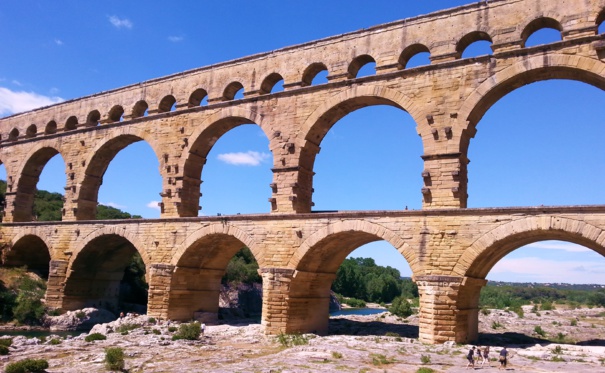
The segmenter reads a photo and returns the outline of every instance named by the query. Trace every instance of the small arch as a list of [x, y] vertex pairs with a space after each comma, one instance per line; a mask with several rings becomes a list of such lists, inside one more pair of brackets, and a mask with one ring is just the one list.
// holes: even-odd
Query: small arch
[[188, 106], [190, 107], [194, 107], [201, 106], [205, 102], [207, 105], [207, 98], [208, 94], [206, 90], [201, 88], [197, 88], [190, 96], [188, 102]]
[[315, 81], [316, 76], [322, 72], [327, 72], [328, 70], [325, 64], [321, 63], [313, 63], [307, 67], [303, 73], [302, 80], [302, 86], [309, 86], [315, 83], [318, 84]]
[[46, 280], [49, 274], [49, 264], [51, 260], [50, 250], [48, 244], [40, 237], [35, 234], [27, 233], [16, 238], [2, 256], [1, 265], [7, 267], [21, 267], [26, 266], [27, 270], [35, 273]]
[[[408, 67], [408, 63], [418, 55], [423, 54], [430, 54], [430, 50], [424, 44], [416, 43], [405, 48], [401, 54], [398, 60], [398, 69], [404, 69]], [[415, 67], [414, 65], [410, 67]], [[430, 59], [429, 62], [430, 64]]]
[[108, 114], [109, 120], [112, 122], [118, 122], [122, 120], [122, 117], [124, 113], [124, 108], [120, 105], [114, 105], [110, 110]]
[[11, 141], [16, 141], [18, 139], [19, 135], [20, 134], [18, 129], [16, 128], [14, 128], [9, 134], [8, 140]]
[[48, 135], [52, 135], [53, 133], [57, 133], [57, 122], [56, 122], [53, 120], [49, 121], [51, 122], [46, 123], [46, 128], [44, 129], [44, 133]]
[[605, 33], [605, 10], [604, 8], [598, 16], [597, 15], [596, 23], [598, 30], [597, 28], [597, 33], [600, 34], [601, 34]]
[[78, 123], [77, 117], [76, 116], [72, 116], [68, 118], [65, 124], [65, 131], [68, 131], [77, 129]]
[[37, 126], [34, 124], [32, 124], [27, 128], [26, 133], [26, 137], [31, 138], [31, 137], [35, 137], [37, 133]]
[[[359, 73], [365, 66], [372, 63], [374, 64], [377, 62], [369, 55], [365, 54], [357, 57], [351, 62], [348, 68], [348, 78], [351, 79], [355, 78], [360, 77]], [[373, 74], [364, 74], [367, 75], [375, 75], [375, 69]]]
[[[473, 53], [473, 56], [468, 56], [466, 52], [469, 46], [478, 42], [480, 42], [476, 45], [480, 47], [487, 43], [491, 44], [493, 43], [492, 38], [486, 32], [480, 31], [474, 31], [467, 34], [461, 38], [456, 47], [456, 51], [459, 58], [464, 58], [473, 57], [481, 54], [482, 52], [477, 53]], [[470, 50], [471, 53], [476, 51]], [[480, 43], [485, 41], [486, 43]], [[487, 54], [491, 54], [491, 50], [490, 52]]]
[[148, 105], [146, 101], [142, 100], [136, 102], [134, 106], [131, 114], [132, 118], [137, 118], [142, 117], [146, 115], [148, 109]]
[[229, 84], [225, 89], [223, 93], [223, 100], [226, 101], [234, 100], [234, 99], [238, 98], [240, 91], [243, 91], [243, 85], [239, 82], [236, 81]]
[[543, 29], [553, 29], [562, 32], [563, 28], [560, 23], [556, 20], [552, 18], [546, 17], [540, 17], [530, 22], [524, 29], [521, 35], [521, 46], [526, 48], [528, 39], [537, 31]]
[[158, 106], [158, 113], [163, 113], [172, 111], [176, 108], [174, 108], [176, 101], [175, 97], [171, 95], [167, 95], [161, 100]]
[[[277, 88], [279, 82], [282, 81], [283, 83], [283, 78], [280, 74], [276, 73], [271, 74], [265, 78], [261, 85], [260, 90], [260, 94], [264, 94], [275, 93], [274, 89]], [[283, 86], [282, 84], [281, 90], [283, 90]]]
[[99, 123], [101, 116], [99, 111], [97, 110], [93, 110], [88, 114], [86, 124], [88, 126], [95, 126], [99, 125]]

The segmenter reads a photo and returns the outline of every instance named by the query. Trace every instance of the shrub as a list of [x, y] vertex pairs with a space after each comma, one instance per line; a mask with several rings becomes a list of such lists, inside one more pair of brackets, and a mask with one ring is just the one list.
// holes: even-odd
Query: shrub
[[481, 314], [485, 316], [486, 316], [490, 314], [490, 310], [487, 308], [481, 308]]
[[332, 357], [336, 359], [340, 359], [344, 356], [339, 352], [334, 351], [333, 353], [332, 351]]
[[547, 311], [550, 310], [554, 310], [554, 305], [551, 303], [553, 302], [545, 301], [541, 303], [541, 310]]
[[418, 373], [434, 373], [435, 371], [431, 368], [425, 367], [421, 367], [415, 372]]
[[177, 340], [181, 339], [190, 340], [197, 340], [201, 333], [201, 326], [199, 322], [195, 322], [187, 324], [180, 324], [177, 334], [173, 335], [172, 340]]
[[421, 355], [420, 359], [422, 364], [429, 364], [431, 362], [431, 358], [430, 355]]
[[154, 329], [153, 328], [152, 333], [156, 335], [160, 335], [161, 334], [160, 330], [156, 329]]
[[136, 324], [127, 323], [119, 326], [116, 330], [118, 332], [124, 334], [122, 333], [127, 332], [138, 328], [140, 326]]
[[157, 320], [153, 317], [149, 317], [148, 320], [148, 322], [152, 324], [156, 324]]
[[168, 331], [171, 332], [175, 332], [177, 329], [177, 327], [171, 326], [169, 328], [168, 326]]
[[43, 359], [30, 359], [26, 359], [9, 364], [5, 369], [5, 373], [29, 373], [44, 372], [49, 366], [48, 362]]
[[49, 341], [50, 346], [51, 345], [57, 345], [62, 343], [62, 340], [57, 338], [54, 338]]
[[0, 346], [0, 355], [7, 355], [9, 354], [9, 350], [7, 346], [1, 345]]
[[577, 326], [577, 321], [576, 319], [572, 319], [570, 323], [571, 326]]
[[534, 332], [537, 334], [543, 337], [547, 334], [546, 333], [541, 327], [542, 326], [537, 325], [536, 327], [535, 325]]
[[502, 324], [501, 324], [497, 321], [493, 321], [491, 326], [493, 330], [494, 329], [502, 328]]
[[86, 317], [86, 313], [82, 311], [77, 311], [75, 315], [78, 319], [82, 319]]
[[304, 345], [308, 344], [308, 338], [303, 335], [299, 334], [288, 334], [280, 333], [277, 338], [278, 342], [284, 347], [289, 347], [299, 345]]
[[391, 364], [395, 362], [395, 360], [391, 358], [392, 359], [387, 358], [385, 355], [379, 354], [371, 354], [370, 356], [372, 359], [372, 364], [378, 366], [382, 365]]
[[392, 337], [399, 337], [401, 336], [397, 333], [395, 332], [387, 332], [386, 331], [385, 336]]
[[107, 338], [104, 334], [98, 333], [94, 333], [89, 335], [88, 335], [85, 337], [85, 341], [88, 342], [92, 342], [98, 340], [106, 340]]
[[112, 347], [105, 350], [106, 353], [105, 358], [105, 364], [108, 369], [112, 371], [119, 370], [123, 370], [125, 365], [124, 358], [124, 353], [122, 348], [118, 347]]
[[404, 317], [408, 317], [412, 315], [413, 311], [411, 305], [405, 297], [399, 296], [394, 299], [391, 305], [388, 309], [389, 312], [397, 316]]
[[563, 353], [562, 349], [560, 345], [557, 345], [556, 347], [552, 349], [552, 353], [557, 354], [561, 354]]
[[0, 341], [0, 346], [10, 347], [12, 344], [13, 339], [11, 338], [1, 338]]

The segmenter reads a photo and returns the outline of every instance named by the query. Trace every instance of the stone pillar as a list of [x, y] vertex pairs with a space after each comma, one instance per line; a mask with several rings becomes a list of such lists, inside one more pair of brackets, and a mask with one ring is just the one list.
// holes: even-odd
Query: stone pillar
[[150, 265], [148, 278], [149, 282], [147, 313], [149, 316], [159, 318], [168, 319], [169, 294], [172, 277], [175, 267], [176, 266], [171, 265], [154, 263]]
[[220, 281], [226, 270], [199, 268], [176, 267], [173, 272], [169, 290], [167, 309], [167, 317], [172, 320], [185, 321], [193, 319], [195, 313], [205, 313], [204, 317], [206, 321], [210, 322], [218, 320], [219, 297], [221, 284]]
[[465, 155], [461, 153], [423, 155], [424, 167], [422, 174], [424, 185], [422, 189], [423, 201], [423, 209], [444, 208], [465, 208], [467, 204], [467, 167], [468, 161]]
[[5, 197], [5, 203], [4, 208], [2, 212], [2, 216], [1, 221], [7, 223], [18, 221], [19, 220], [15, 220], [15, 206], [16, 192], [10, 192], [7, 190]]
[[49, 275], [47, 284], [47, 288], [45, 296], [45, 303], [47, 307], [54, 309], [62, 308], [64, 289], [68, 264], [68, 261], [62, 260], [51, 260], [49, 264]]
[[428, 276], [418, 276], [413, 279], [418, 285], [420, 297], [419, 328], [419, 340], [424, 343], [438, 344], [453, 340], [457, 343], [470, 343], [478, 338], [478, 303], [481, 287], [485, 285], [487, 281], [485, 280], [454, 276], [446, 276], [430, 275]]
[[288, 296], [292, 279], [294, 275], [295, 270], [291, 269], [271, 268], [261, 268], [258, 273], [262, 276], [263, 286], [262, 324], [265, 334], [274, 335], [282, 333], [288, 333], [287, 327], [288, 321]]
[[[272, 191], [272, 195], [269, 199], [271, 206], [271, 212], [276, 213], [290, 213], [294, 212], [301, 213], [307, 213], [311, 211], [311, 199], [312, 191], [310, 187], [311, 183], [305, 180], [312, 178], [313, 173], [298, 166], [297, 167], [277, 168], [271, 169], [274, 173], [273, 182], [270, 186]], [[301, 181], [302, 178], [306, 181]]]
[[288, 333], [305, 333], [309, 332], [317, 334], [324, 335], [328, 333], [329, 317], [330, 291], [332, 283], [336, 277], [336, 273], [320, 273], [296, 271], [293, 278], [288, 299], [287, 329]]

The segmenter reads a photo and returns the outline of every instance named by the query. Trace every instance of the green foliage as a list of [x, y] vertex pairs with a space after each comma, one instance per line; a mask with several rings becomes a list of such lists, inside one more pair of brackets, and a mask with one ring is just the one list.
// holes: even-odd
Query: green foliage
[[421, 367], [415, 372], [418, 373], [434, 373], [435, 371], [431, 368], [425, 367]]
[[430, 355], [421, 355], [420, 359], [422, 364], [429, 364], [431, 362], [431, 358]]
[[19, 323], [32, 325], [35, 324], [39, 324], [44, 312], [44, 307], [42, 300], [44, 297], [46, 289], [46, 285], [44, 281], [33, 279], [26, 274], [25, 274], [17, 280], [17, 294], [12, 312], [14, 317]]
[[498, 329], [503, 327], [502, 324], [497, 321], [493, 321], [491, 326], [493, 330], [494, 329]]
[[341, 359], [343, 357], [342, 353], [334, 351], [333, 353], [332, 351], [332, 357], [336, 359]]
[[372, 364], [378, 366], [392, 364], [396, 361], [392, 358], [387, 358], [385, 355], [381, 354], [371, 354], [370, 356], [372, 359]]
[[153, 317], [149, 317], [148, 320], [148, 322], [152, 324], [156, 324], [157, 322], [157, 320]]
[[405, 297], [399, 296], [394, 299], [392, 303], [391, 307], [388, 308], [389, 312], [397, 316], [401, 317], [406, 318], [412, 315], [413, 311], [411, 305]]
[[86, 317], [86, 313], [82, 311], [77, 311], [75, 315], [78, 319], [82, 319]]
[[171, 332], [175, 332], [178, 328], [173, 326], [169, 326], [171, 327], [168, 327], [168, 331]]
[[125, 365], [124, 356], [124, 352], [122, 348], [118, 347], [110, 347], [105, 350], [106, 355], [105, 356], [105, 364], [107, 369], [113, 371], [119, 370], [123, 370]]
[[50, 346], [51, 345], [57, 345], [62, 343], [62, 340], [57, 338], [54, 338], [49, 341]]
[[309, 339], [305, 336], [300, 334], [288, 334], [280, 333], [277, 338], [277, 341], [284, 347], [290, 347], [300, 345], [304, 345], [308, 344]]
[[355, 308], [362, 308], [366, 307], [366, 302], [362, 300], [354, 298], [346, 298], [339, 294], [336, 295], [336, 296], [339, 302], [339, 303], [348, 305]]
[[399, 271], [391, 267], [386, 267], [378, 266], [372, 258], [348, 258], [342, 263], [337, 272], [336, 277], [332, 285], [332, 289], [335, 293], [343, 295], [344, 297], [360, 299], [367, 302], [384, 303], [391, 303], [396, 296], [404, 296], [408, 298], [413, 298], [418, 297], [418, 293], [417, 286], [410, 280], [401, 280]]
[[0, 346], [10, 347], [12, 345], [13, 339], [11, 338], [0, 338]]
[[541, 303], [540, 309], [544, 311], [550, 310], [554, 310], [554, 307], [552, 302], [550, 301], [545, 301]]
[[246, 247], [244, 247], [234, 255], [234, 256], [230, 261], [227, 266], [226, 272], [221, 281], [224, 284], [232, 283], [237, 284], [243, 283], [248, 284], [257, 283], [261, 282], [261, 278], [258, 272], [258, 264], [251, 251]]
[[44, 372], [49, 366], [48, 362], [43, 359], [28, 359], [21, 360], [7, 365], [5, 369], [5, 373], [31, 373]]
[[140, 326], [136, 324], [128, 323], [127, 323], [120, 325], [116, 330], [116, 332], [122, 333], [126, 332], [139, 328]]
[[535, 325], [534, 332], [537, 334], [543, 337], [546, 335], [546, 332], [542, 329], [540, 325], [537, 325], [536, 327]]
[[97, 208], [96, 219], [99, 220], [127, 219], [140, 219], [143, 218], [139, 215], [132, 215], [119, 209], [113, 207], [102, 205], [98, 205]]
[[7, 355], [9, 354], [9, 350], [7, 346], [1, 345], [0, 346], [0, 355]]
[[181, 339], [190, 340], [197, 340], [201, 333], [201, 324], [198, 322], [192, 322], [194, 323], [182, 324], [180, 325], [177, 334], [173, 335], [172, 340], [177, 340]]
[[86, 343], [87, 342], [91, 342], [99, 340], [106, 340], [107, 338], [104, 334], [98, 333], [94, 333], [89, 335], [88, 334], [85, 338]]
[[39, 190], [35, 192], [33, 208], [33, 214], [36, 220], [41, 221], [60, 221], [62, 217], [63, 201], [63, 196], [59, 193], [53, 193], [43, 190]]
[[146, 270], [145, 265], [139, 253], [135, 252], [123, 275], [122, 284], [125, 284], [128, 290], [120, 293], [121, 301], [130, 303], [141, 304], [146, 304], [148, 297], [148, 285], [145, 278]]
[[563, 352], [563, 351], [560, 345], [558, 345], [550, 351], [552, 351], [552, 353], [557, 354], [562, 354]]
[[576, 319], [572, 319], [570, 323], [571, 326], [577, 326], [577, 321]]
[[157, 329], [153, 329], [152, 332], [152, 333], [156, 335], [160, 335], [161, 333], [161, 331]]

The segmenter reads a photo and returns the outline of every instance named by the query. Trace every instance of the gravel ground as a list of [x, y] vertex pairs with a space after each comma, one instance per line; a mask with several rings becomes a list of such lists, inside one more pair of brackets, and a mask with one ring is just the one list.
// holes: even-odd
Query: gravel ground
[[[370, 316], [341, 316], [331, 318], [329, 336], [306, 335], [288, 338], [289, 341], [303, 344], [286, 347], [275, 337], [264, 336], [260, 324], [248, 324], [207, 326], [205, 335], [196, 341], [172, 341], [169, 327], [179, 325], [171, 322], [150, 323], [146, 316], [130, 316], [96, 328], [103, 331], [117, 328], [122, 324], [136, 324], [141, 326], [123, 335], [118, 332], [107, 333], [107, 340], [85, 343], [85, 334], [63, 340], [58, 345], [50, 345], [50, 337], [43, 343], [36, 338], [15, 337], [9, 355], [0, 357], [0, 369], [9, 363], [26, 358], [43, 358], [48, 360], [50, 366], [47, 372], [104, 372], [104, 349], [108, 347], [122, 347], [126, 356], [126, 368], [128, 372], [317, 372], [417, 372], [420, 367], [430, 368], [435, 372], [466, 372], [466, 354], [471, 345], [428, 345], [418, 342], [418, 319], [414, 315], [406, 320], [384, 313]], [[572, 372], [576, 373], [605, 371], [605, 309], [557, 310], [534, 314], [529, 308], [522, 319], [510, 312], [493, 310], [487, 315], [480, 315], [480, 344], [491, 346], [492, 361], [482, 367], [478, 365], [474, 370], [495, 371], [498, 363], [495, 359], [503, 344], [507, 346], [512, 356], [507, 370], [518, 372]], [[540, 326], [546, 336], [535, 333], [536, 326]]]

